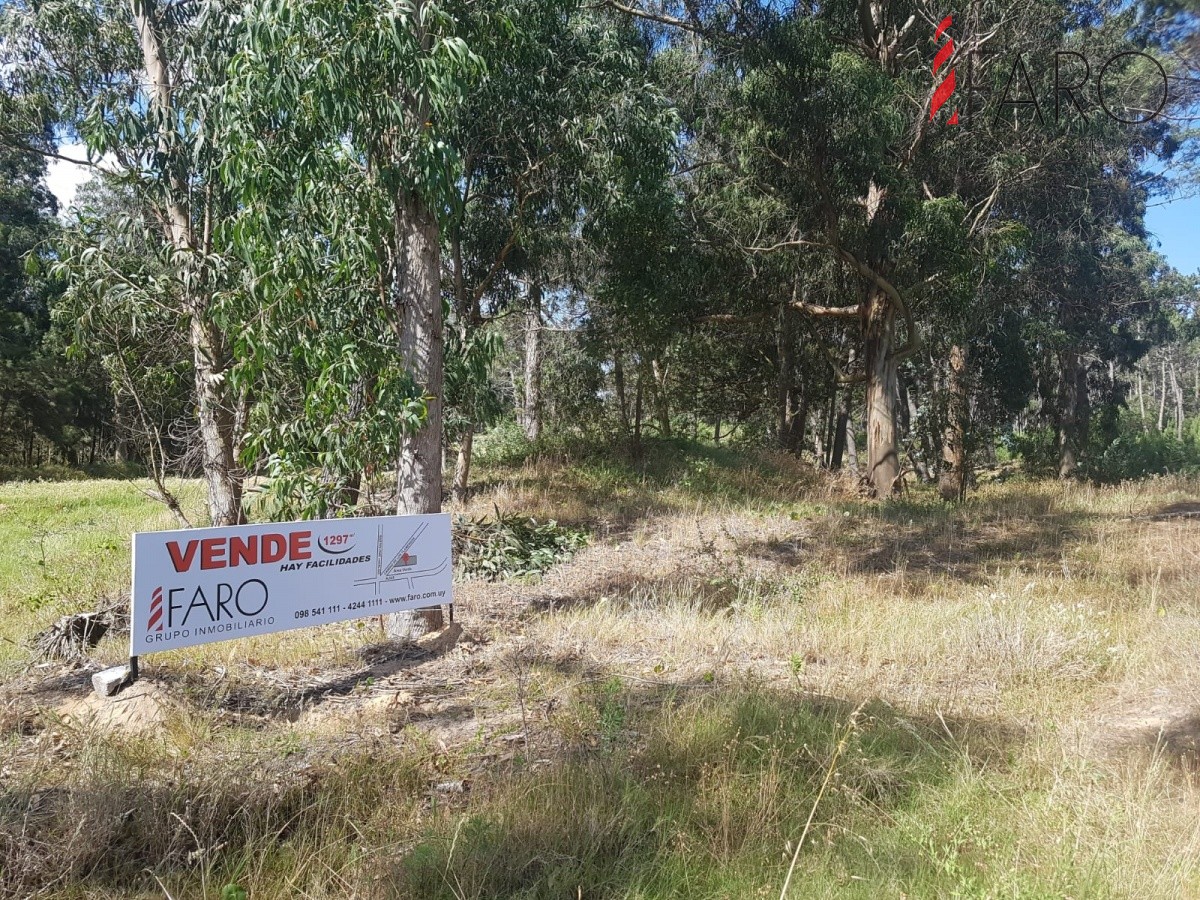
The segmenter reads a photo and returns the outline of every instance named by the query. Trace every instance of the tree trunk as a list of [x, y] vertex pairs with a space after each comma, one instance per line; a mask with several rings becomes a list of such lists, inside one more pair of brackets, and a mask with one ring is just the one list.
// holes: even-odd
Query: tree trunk
[[661, 363], [657, 358], [652, 361], [652, 371], [655, 395], [655, 416], [658, 421], [660, 435], [665, 438], [672, 438], [669, 397], [667, 392], [669, 368], [669, 364]]
[[832, 470], [837, 471], [842, 468], [847, 443], [846, 439], [849, 426], [850, 415], [849, 410], [848, 396], [849, 392], [847, 387], [842, 386], [838, 392], [839, 396], [833, 438], [833, 445], [831, 453], [830, 466]]
[[[853, 425], [851, 421], [852, 403], [852, 384], [835, 385], [835, 392], [838, 398], [837, 412], [830, 466], [835, 471], [842, 468], [846, 451], [850, 450], [856, 456], [854, 446]], [[853, 369], [855, 356], [854, 349], [850, 349], [846, 369]], [[857, 459], [855, 459], [853, 468], [857, 471]]]
[[633, 419], [633, 446], [640, 449], [641, 444], [642, 432], [643, 399], [644, 395], [645, 379], [644, 364], [638, 367], [635, 395]]
[[456, 461], [453, 488], [453, 498], [458, 503], [464, 503], [467, 499], [473, 447], [474, 427], [467, 426], [461, 437]]
[[1166, 388], [1166, 364], [1164, 355], [1161, 365], [1160, 396], [1158, 420], [1158, 430], [1160, 433], [1165, 431]]
[[822, 464], [826, 469], [831, 468], [836, 439], [835, 434], [835, 428], [837, 409], [837, 385], [835, 380], [834, 386], [826, 407], [823, 428], [823, 440], [827, 448], [826, 456], [822, 459]]
[[1175, 402], [1175, 414], [1176, 436], [1178, 440], [1182, 441], [1184, 430], [1184, 397], [1182, 388], [1178, 378], [1176, 366], [1173, 360], [1170, 367], [1171, 382], [1173, 395]]
[[1136, 376], [1137, 393], [1139, 405], [1141, 423], [1142, 423], [1143, 432], [1148, 432], [1146, 409], [1143, 382], [1143, 377], [1140, 369]]
[[[846, 453], [848, 458], [850, 470], [856, 475], [859, 473], [859, 464], [855, 431], [856, 433], [856, 424], [851, 416], [847, 423], [845, 432], [846, 448]], [[848, 400], [849, 408], [852, 410], [853, 405], [852, 400], [852, 396]]]
[[631, 430], [629, 411], [622, 359], [619, 350], [614, 357], [613, 377], [614, 381], [614, 388], [618, 405], [619, 421], [621, 425], [623, 435], [628, 436]]
[[777, 348], [778, 368], [776, 390], [777, 416], [777, 438], [780, 448], [793, 453], [796, 449], [794, 419], [795, 414], [793, 390], [795, 366], [794, 343], [794, 312], [789, 303], [781, 303], [778, 317], [777, 338]]
[[966, 446], [967, 421], [969, 409], [966, 376], [966, 354], [962, 347], [956, 344], [950, 350], [948, 372], [948, 398], [947, 421], [943, 439], [943, 465], [939, 480], [939, 493], [946, 501], [960, 501], [965, 497], [966, 487], [967, 453]]
[[542, 426], [542, 409], [541, 380], [543, 356], [542, 333], [542, 286], [535, 282], [529, 290], [525, 337], [524, 382], [524, 397], [522, 423], [526, 438], [531, 441], [537, 441], [540, 437]]
[[1066, 479], [1074, 475], [1087, 442], [1090, 416], [1090, 403], [1088, 394], [1087, 371], [1076, 352], [1069, 350], [1064, 352], [1061, 361], [1061, 392], [1059, 416], [1059, 477]]
[[[213, 525], [235, 525], [245, 521], [241, 507], [242, 477], [235, 464], [234, 405], [230, 400], [224, 350], [224, 337], [210, 319], [208, 295], [201, 290], [185, 291], [185, 307], [190, 319], [190, 341], [194, 360], [196, 397], [210, 520]], [[183, 172], [171, 164], [176, 120], [167, 54], [160, 29], [160, 12], [153, 0], [130, 0], [130, 9], [139, 38], [150, 103], [159, 121], [159, 164], [166, 186], [162, 212], [167, 237], [184, 267], [200, 266], [201, 272], [179, 272], [182, 281], [203, 273], [204, 255], [209, 248], [197, 242], [188, 205], [192, 190]]]
[[789, 452], [800, 456], [806, 437], [809, 406], [809, 399], [805, 393], [799, 391], [799, 406], [792, 411], [787, 446]]
[[226, 354], [221, 334], [196, 311], [191, 320], [191, 338], [194, 351], [194, 372], [200, 432], [203, 452], [203, 470], [206, 483], [210, 521], [213, 526], [240, 525], [245, 521], [242, 506], [242, 492], [243, 480], [237, 466], [234, 451], [234, 412], [227, 396], [229, 382], [224, 362]]
[[897, 435], [896, 409], [898, 392], [897, 364], [893, 356], [895, 325], [895, 309], [883, 290], [872, 288], [865, 302], [864, 345], [867, 380], [866, 388], [868, 479], [877, 496], [893, 495], [900, 487], [900, 470]]
[[897, 383], [899, 395], [898, 399], [899, 433], [906, 441], [909, 458], [919, 481], [923, 484], [931, 484], [935, 479], [927, 461], [935, 459], [935, 454], [929, 443], [929, 435], [925, 433], [925, 429], [916, 427], [920, 420], [919, 408], [916, 400], [914, 386], [898, 376]]
[[[406, 193], [396, 197], [394, 206], [395, 248], [391, 290], [394, 311], [401, 328], [399, 346], [400, 362], [423, 389], [427, 399], [427, 418], [417, 433], [402, 435], [397, 468], [397, 515], [440, 513], [442, 500], [443, 362], [443, 315], [441, 298], [439, 230], [435, 214], [416, 196]], [[386, 630], [392, 638], [412, 638], [443, 626], [441, 607], [387, 615]]]
[[439, 231], [435, 215], [415, 195], [396, 197], [395, 210], [396, 263], [392, 289], [394, 309], [401, 325], [400, 344], [400, 361], [425, 393], [428, 405], [426, 420], [418, 432], [402, 436], [397, 475], [397, 514], [440, 513], [442, 494], [441, 451], [443, 408], [443, 318], [440, 288], [440, 262]]
[[132, 459], [129, 436], [130, 431], [124, 403], [120, 392], [115, 392], [113, 408], [114, 418], [114, 462], [119, 465], [123, 465]]

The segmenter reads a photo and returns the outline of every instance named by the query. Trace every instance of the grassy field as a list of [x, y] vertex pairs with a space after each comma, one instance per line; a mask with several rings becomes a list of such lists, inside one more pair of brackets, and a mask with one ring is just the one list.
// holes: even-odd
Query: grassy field
[[[787, 897], [1200, 897], [1200, 834], [1195, 773], [1200, 681], [1200, 483], [1169, 479], [1108, 489], [1015, 480], [987, 485], [958, 508], [920, 491], [877, 505], [789, 460], [675, 443], [635, 462], [611, 457], [484, 461], [467, 515], [513, 511], [588, 529], [590, 545], [540, 578], [460, 584], [457, 613], [468, 634], [448, 653], [385, 644], [372, 620], [150, 657], [143, 684], [113, 704], [87, 698], [87, 672], [37, 665], [23, 642], [61, 615], [125, 595], [130, 530], [171, 526], [169, 516], [128, 482], [0, 485], [0, 889], [12, 897], [263, 898], [746, 898]], [[121, 658], [124, 635], [100, 644], [99, 661]], [[201, 498], [193, 484], [183, 490], [193, 508]]]

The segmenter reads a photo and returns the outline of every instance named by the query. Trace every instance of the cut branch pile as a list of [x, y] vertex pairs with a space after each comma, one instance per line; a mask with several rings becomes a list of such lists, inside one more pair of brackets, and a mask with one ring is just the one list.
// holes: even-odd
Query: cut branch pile
[[33, 636], [30, 641], [33, 650], [43, 659], [72, 661], [83, 659], [110, 630], [122, 628], [125, 617], [114, 606], [102, 610], [63, 616], [51, 627]]
[[533, 519], [513, 514], [503, 515], [497, 508], [495, 518], [480, 517], [473, 519], [460, 518], [455, 521], [453, 533], [453, 549], [461, 571], [466, 577], [478, 577], [493, 581], [510, 576], [540, 575], [556, 563], [567, 559], [587, 543], [587, 532], [559, 525], [554, 520], [539, 524]]

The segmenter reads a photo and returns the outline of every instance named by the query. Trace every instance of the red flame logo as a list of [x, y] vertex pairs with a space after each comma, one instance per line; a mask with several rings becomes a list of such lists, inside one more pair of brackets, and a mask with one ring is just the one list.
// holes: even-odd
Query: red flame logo
[[[939, 110], [950, 98], [956, 87], [956, 70], [952, 68], [937, 87], [933, 95], [929, 117], [931, 122]], [[955, 49], [953, 38], [947, 35], [946, 43], [940, 47], [934, 59], [931, 72], [936, 76], [939, 71], [951, 58]], [[940, 41], [953, 22], [953, 15], [948, 15], [938, 25], [934, 37], [934, 41]], [[956, 109], [947, 123], [951, 125], [959, 124], [958, 112]]]

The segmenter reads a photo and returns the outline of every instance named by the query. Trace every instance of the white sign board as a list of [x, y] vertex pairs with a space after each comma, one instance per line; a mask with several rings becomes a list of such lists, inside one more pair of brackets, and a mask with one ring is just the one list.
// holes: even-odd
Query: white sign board
[[451, 603], [451, 534], [449, 514], [340, 519], [142, 533], [134, 534], [131, 656], [206, 643]]

